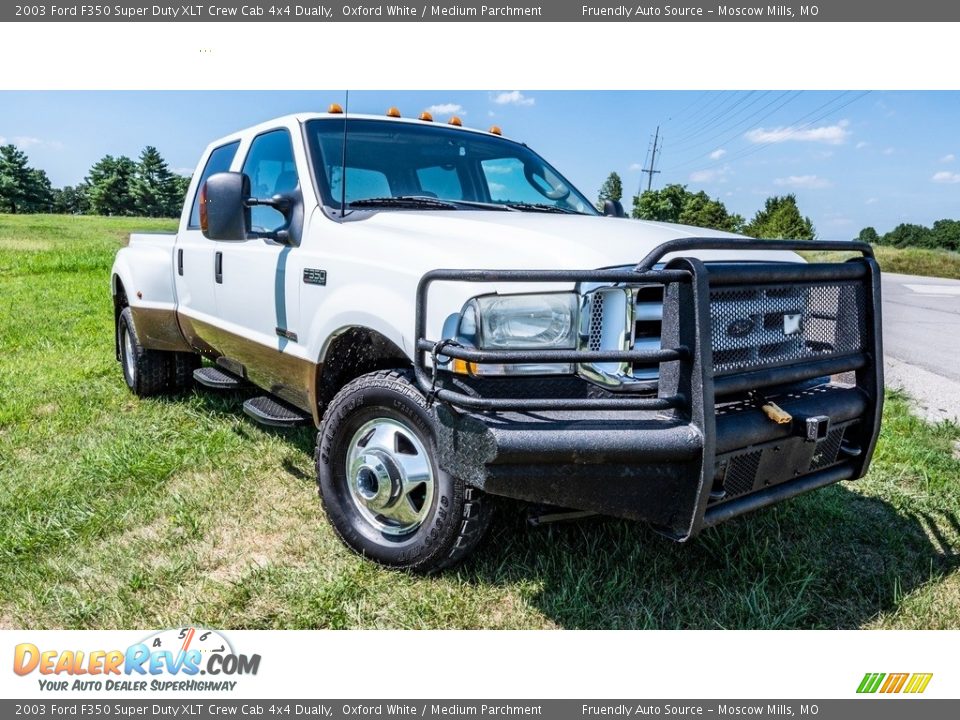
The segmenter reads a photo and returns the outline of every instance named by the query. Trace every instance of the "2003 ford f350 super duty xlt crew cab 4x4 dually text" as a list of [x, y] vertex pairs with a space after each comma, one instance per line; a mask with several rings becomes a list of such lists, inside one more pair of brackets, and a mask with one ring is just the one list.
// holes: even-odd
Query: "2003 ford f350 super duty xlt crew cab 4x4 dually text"
[[[878, 268], [866, 244], [762, 240], [684, 226], [625, 219], [618, 203], [608, 202], [602, 214], [553, 167], [523, 144], [489, 132], [421, 118], [347, 116], [335, 105], [327, 112], [282, 117], [213, 142], [200, 159], [176, 235], [135, 234], [117, 256], [112, 273], [117, 355], [129, 388], [142, 397], [197, 385], [217, 388], [260, 388], [243, 406], [252, 418], [272, 426], [311, 422], [317, 426], [316, 471], [321, 501], [336, 532], [355, 551], [386, 565], [426, 572], [449, 567], [470, 553], [488, 526], [494, 496], [645, 521], [673, 539], [684, 540], [717, 523], [828, 484], [865, 475], [878, 434], [883, 390]], [[846, 262], [805, 263], [794, 251], [812, 249], [856, 251]]]

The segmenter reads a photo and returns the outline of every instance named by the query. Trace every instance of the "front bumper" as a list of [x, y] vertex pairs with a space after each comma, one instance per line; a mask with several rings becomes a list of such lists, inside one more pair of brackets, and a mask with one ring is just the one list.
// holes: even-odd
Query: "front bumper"
[[[418, 349], [415, 367], [419, 385], [436, 402], [440, 464], [448, 471], [493, 494], [647, 521], [678, 540], [688, 539], [703, 528], [818, 487], [866, 474], [879, 430], [882, 401], [882, 351], [879, 312], [879, 272], [868, 245], [814, 242], [816, 249], [859, 250], [864, 256], [844, 263], [707, 265], [691, 257], [675, 258], [661, 270], [652, 267], [667, 252], [705, 247], [806, 249], [810, 243], [740, 240], [687, 239], [662, 246], [634, 271], [433, 271], [422, 280], [418, 300]], [[664, 284], [663, 347], [655, 351], [475, 351], [424, 338], [427, 290], [433, 281], [560, 281]], [[584, 383], [543, 383], [539, 393], [535, 381], [520, 379], [471, 384], [427, 367], [428, 353], [458, 357], [471, 362], [593, 362], [611, 360], [659, 363], [660, 377], [657, 395], [610, 394]], [[723, 331], [731, 307], [755, 308], [755, 318], [770, 325], [783, 296], [807, 298], [802, 338], [745, 349]], [[772, 400], [792, 418], [778, 425], [758, 406]], [[824, 382], [822, 378], [844, 373], [846, 382]]]

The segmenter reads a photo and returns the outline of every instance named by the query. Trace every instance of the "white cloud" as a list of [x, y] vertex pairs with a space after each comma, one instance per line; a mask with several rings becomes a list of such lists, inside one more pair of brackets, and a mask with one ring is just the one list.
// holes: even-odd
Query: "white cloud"
[[809, 189], [817, 189], [829, 187], [831, 184], [827, 179], [814, 175], [797, 175], [774, 179], [774, 185], [781, 186]]
[[875, 197], [869, 197], [865, 202], [866, 205], [871, 205], [875, 204], [879, 202], [879, 199]]
[[490, 164], [484, 166], [484, 173], [489, 174], [508, 174], [512, 173], [514, 168], [508, 165], [502, 165]]
[[632, 163], [629, 167], [630, 172], [631, 171], [638, 171], [642, 169], [642, 164], [640, 163]]
[[934, 174], [931, 179], [933, 182], [947, 184], [951, 184], [960, 183], [960, 173], [945, 171], [941, 171]]
[[728, 153], [724, 148], [718, 148], [709, 154], [709, 157], [714, 160], [718, 160]]
[[869, 143], [865, 141], [861, 141], [856, 144], [855, 149], [862, 149], [868, 146], [870, 144]]
[[883, 155], [885, 155], [889, 156], [894, 154], [895, 152], [895, 148], [893, 147], [886, 147], [882, 152]]
[[454, 103], [441, 103], [429, 106], [426, 111], [432, 114], [440, 115], [451, 114], [467, 115], [467, 112], [462, 105]]
[[33, 147], [44, 147], [52, 149], [60, 149], [64, 146], [58, 141], [48, 141], [32, 136], [15, 136], [11, 138], [0, 136], [0, 145], [8, 144], [12, 144], [25, 151]]
[[728, 164], [720, 168], [699, 170], [691, 172], [689, 178], [690, 182], [703, 183], [726, 182], [727, 176], [731, 174], [731, 169]]
[[837, 145], [845, 143], [851, 133], [848, 129], [849, 121], [842, 120], [833, 125], [802, 129], [791, 126], [783, 126], [770, 129], [758, 128], [748, 131], [745, 135], [746, 139], [754, 143], [778, 143], [790, 141], [807, 142], [818, 142], [828, 144]]
[[956, 157], [954, 153], [949, 153], [940, 158], [940, 162], [945, 163], [951, 163], [955, 161]]
[[520, 91], [514, 90], [515, 91], [501, 92], [494, 96], [493, 102], [499, 105], [507, 105], [509, 104], [523, 106], [531, 106], [535, 104], [535, 98], [524, 96]]

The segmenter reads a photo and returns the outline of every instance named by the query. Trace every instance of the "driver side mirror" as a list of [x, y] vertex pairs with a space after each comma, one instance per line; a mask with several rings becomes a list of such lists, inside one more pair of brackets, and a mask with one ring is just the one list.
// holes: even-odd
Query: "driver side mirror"
[[202, 186], [199, 205], [200, 225], [202, 233], [207, 239], [221, 241], [231, 241], [246, 240], [251, 228], [250, 208], [247, 202], [250, 196], [250, 179], [245, 174], [236, 172], [224, 172], [211, 175]]
[[[218, 241], [241, 241], [253, 237], [261, 237], [285, 244], [291, 243], [291, 234], [288, 230], [294, 205], [291, 198], [278, 194], [271, 198], [261, 199], [251, 197], [250, 179], [246, 174], [237, 172], [222, 172], [210, 176], [203, 185], [200, 192], [200, 225], [202, 233], [207, 239]], [[284, 215], [286, 222], [284, 227], [269, 233], [251, 231], [251, 208], [256, 206], [271, 206]]]
[[603, 211], [603, 215], [606, 216], [620, 218], [626, 218], [627, 216], [621, 202], [617, 200], [611, 200], [609, 199], [604, 201]]

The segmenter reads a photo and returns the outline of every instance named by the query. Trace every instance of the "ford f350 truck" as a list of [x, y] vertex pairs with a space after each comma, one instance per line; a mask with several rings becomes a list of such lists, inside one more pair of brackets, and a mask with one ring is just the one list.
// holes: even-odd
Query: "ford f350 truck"
[[[386, 565], [418, 571], [439, 571], [465, 558], [484, 534], [496, 496], [644, 521], [676, 540], [685, 540], [712, 525], [823, 486], [865, 475], [878, 436], [883, 392], [878, 267], [867, 244], [761, 240], [691, 227], [626, 219], [617, 202], [599, 212], [559, 172], [525, 145], [491, 131], [467, 130], [458, 119], [404, 118], [392, 107], [385, 117], [349, 115], [333, 105], [328, 112], [283, 117], [217, 140], [200, 158], [175, 235], [135, 234], [117, 256], [112, 275], [117, 354], [127, 385], [140, 397], [193, 386], [256, 390], [243, 406], [252, 419], [275, 427], [311, 422], [317, 426], [316, 467], [320, 498], [333, 527], [349, 548]], [[805, 264], [795, 250], [851, 250], [859, 257], [843, 262]]]

